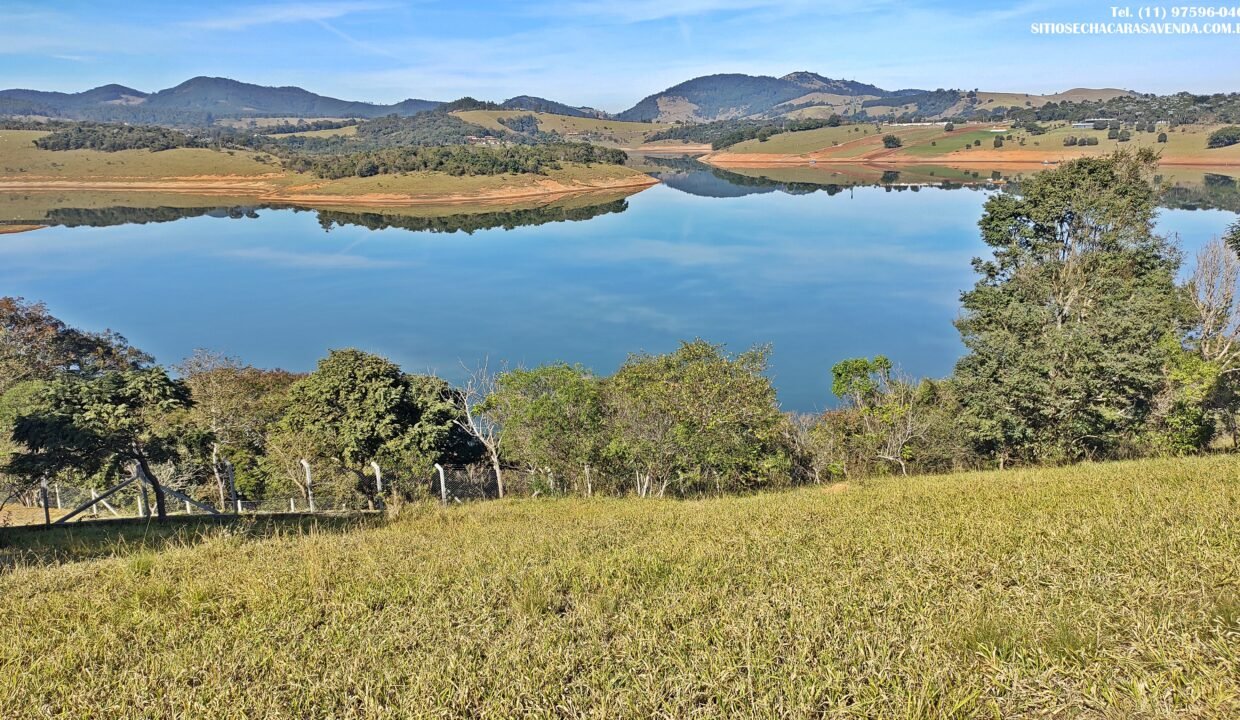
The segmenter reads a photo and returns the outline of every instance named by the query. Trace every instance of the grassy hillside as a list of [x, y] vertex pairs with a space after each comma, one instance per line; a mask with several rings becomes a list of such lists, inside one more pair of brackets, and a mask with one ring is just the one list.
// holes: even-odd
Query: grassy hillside
[[255, 161], [256, 154], [240, 150], [224, 152], [209, 149], [185, 148], [155, 152], [144, 150], [129, 150], [117, 152], [103, 152], [88, 150], [46, 151], [32, 145], [35, 139], [48, 133], [39, 131], [2, 130], [0, 134], [0, 179], [17, 180], [36, 177], [72, 180], [81, 179], [182, 177], [203, 175], [258, 176], [278, 171], [277, 167]]
[[[772, 155], [803, 156], [807, 159], [849, 161], [883, 160], [887, 162], [912, 161], [967, 162], [971, 161], [1027, 163], [1108, 154], [1122, 147], [1151, 147], [1161, 152], [1165, 163], [1233, 165], [1240, 162], [1240, 145], [1217, 149], [1206, 149], [1206, 138], [1218, 126], [1184, 126], [1168, 132], [1168, 143], [1157, 143], [1158, 133], [1133, 132], [1130, 142], [1122, 143], [1107, 139], [1107, 130], [1078, 130], [1066, 124], [1049, 125], [1045, 134], [1035, 135], [1000, 124], [980, 124], [958, 125], [951, 133], [937, 125], [883, 125], [879, 130], [873, 125], [856, 125], [779, 134], [764, 142], [753, 140], [738, 144], [713, 157], [733, 157], [742, 161], [745, 155]], [[1099, 145], [1064, 147], [1064, 139], [1069, 136], [1099, 138]], [[901, 148], [894, 150], [883, 147], [882, 136], [894, 134], [904, 142]], [[1011, 135], [1002, 148], [994, 148], [994, 137]]]
[[417, 506], [383, 527], [307, 529], [303, 522], [274, 533], [268, 525], [172, 536], [135, 527], [103, 549], [112, 557], [53, 565], [40, 545], [85, 551], [98, 537], [7, 531], [25, 565], [0, 576], [0, 624], [12, 630], [0, 649], [0, 703], [7, 717], [661, 717], [1108, 717], [1112, 718], [1235, 717], [1240, 709], [1240, 469], [1233, 456], [884, 481], [719, 500], [512, 500], [448, 508]]
[[616, 120], [568, 116], [519, 110], [472, 110], [453, 113], [465, 121], [495, 130], [507, 129], [497, 120], [527, 115], [532, 115], [537, 119], [540, 131], [557, 133], [572, 141], [585, 141], [614, 146], [634, 147], [642, 144], [646, 135], [668, 128], [667, 124], [622, 121]]
[[[481, 201], [506, 201], [511, 195], [547, 194], [632, 187], [654, 183], [646, 175], [619, 165], [562, 163], [562, 168], [536, 174], [476, 176], [452, 176], [437, 171], [324, 180], [313, 175], [288, 172], [277, 159], [241, 150], [179, 149], [157, 152], [137, 150], [108, 153], [90, 150], [52, 151], [37, 149], [32, 142], [43, 133], [36, 131], [0, 131], [0, 191], [7, 191], [15, 205], [0, 208], [0, 222], [36, 217], [30, 209], [47, 206], [47, 198], [31, 197], [30, 192], [73, 189], [108, 195], [111, 206], [145, 207], [142, 197], [154, 192], [162, 197], [160, 204], [178, 208], [186, 205], [166, 202], [167, 193], [216, 194], [230, 198], [227, 204], [244, 204], [244, 199], [314, 206], [318, 204], [338, 205], [344, 203], [392, 205], [407, 201], [412, 203], [469, 201], [475, 195]], [[117, 201], [117, 194], [128, 189], [134, 199]], [[85, 205], [73, 201], [71, 207], [95, 207], [98, 201]]]

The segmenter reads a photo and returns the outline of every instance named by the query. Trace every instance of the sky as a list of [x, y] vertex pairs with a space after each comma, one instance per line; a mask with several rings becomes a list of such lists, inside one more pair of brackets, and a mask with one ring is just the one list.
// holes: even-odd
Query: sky
[[912, 87], [1046, 93], [1077, 87], [1112, 87], [1156, 93], [1240, 91], [1240, 35], [1180, 36], [1074, 36], [1034, 34], [1034, 22], [1107, 22], [1114, 2], [938, 0], [455, 0], [315, 0], [301, 2], [42, 0], [5, 0], [0, 6], [0, 86], [75, 92], [111, 82], [154, 92], [199, 75], [222, 76], [265, 85], [294, 85], [337, 98], [389, 103], [411, 97], [444, 101], [467, 95], [495, 101], [524, 93], [614, 111], [623, 110], [648, 95], [695, 76], [725, 72], [777, 75], [802, 69], [891, 89]]

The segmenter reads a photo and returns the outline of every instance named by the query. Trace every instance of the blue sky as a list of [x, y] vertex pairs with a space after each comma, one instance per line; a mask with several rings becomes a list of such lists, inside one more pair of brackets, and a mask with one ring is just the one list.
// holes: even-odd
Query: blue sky
[[529, 2], [494, 0], [329, 0], [266, 3], [71, 0], [6, 0], [0, 8], [0, 86], [77, 91], [113, 81], [152, 92], [196, 75], [219, 75], [267, 85], [294, 85], [341, 98], [387, 102], [413, 97], [444, 100], [466, 95], [499, 101], [516, 94], [530, 94], [617, 111], [658, 90], [697, 75], [724, 72], [781, 75], [797, 69], [873, 83], [883, 87], [972, 88], [1000, 91], [1052, 92], [1078, 86], [1123, 88], [1149, 92], [1240, 90], [1240, 36], [1047, 36], [1030, 33], [1031, 22], [1106, 22], [1113, 2], [934, 0], [560, 0]]

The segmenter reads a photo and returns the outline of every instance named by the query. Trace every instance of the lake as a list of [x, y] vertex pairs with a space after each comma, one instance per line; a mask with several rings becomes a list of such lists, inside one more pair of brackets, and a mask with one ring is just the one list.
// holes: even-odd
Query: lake
[[[77, 327], [115, 329], [167, 365], [201, 347], [222, 351], [259, 366], [309, 371], [328, 348], [356, 347], [384, 354], [412, 372], [432, 371], [454, 381], [465, 375], [461, 364], [530, 365], [566, 359], [608, 374], [632, 351], [668, 352], [682, 339], [704, 338], [738, 352], [754, 344], [772, 344], [771, 373], [785, 410], [814, 411], [831, 405], [829, 367], [841, 358], [885, 353], [911, 376], [947, 375], [963, 349], [953, 326], [960, 292], [974, 283], [969, 259], [985, 251], [975, 227], [992, 187], [903, 187], [896, 176], [875, 187], [742, 175], [667, 161], [653, 170], [665, 183], [627, 198], [580, 199], [552, 206], [444, 219], [400, 216], [391, 211], [322, 212], [228, 204], [191, 210], [82, 203], [61, 194], [41, 221], [57, 225], [32, 232], [0, 235], [0, 293], [47, 302], [52, 312]], [[1160, 231], [1178, 234], [1188, 255], [1235, 219], [1235, 180], [1217, 175], [1199, 189], [1187, 190], [1159, 218]], [[0, 195], [0, 219], [15, 224], [31, 197]]]

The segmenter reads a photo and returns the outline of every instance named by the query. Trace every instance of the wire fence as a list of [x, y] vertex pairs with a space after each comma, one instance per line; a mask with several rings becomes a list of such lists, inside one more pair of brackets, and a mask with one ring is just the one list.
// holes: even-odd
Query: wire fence
[[[226, 489], [222, 499], [217, 488], [210, 484], [177, 488], [170, 484], [165, 486], [165, 510], [168, 515], [308, 513], [348, 513], [382, 510], [386, 499], [398, 496], [407, 499], [433, 499], [452, 504], [493, 498], [499, 496], [498, 483], [492, 469], [480, 466], [445, 466], [441, 478], [437, 470], [428, 476], [401, 475], [388, 479], [379, 493], [373, 485], [365, 487], [354, 478], [331, 476], [313, 483], [308, 492], [304, 485], [282, 491], [267, 492], [256, 497], [245, 492]], [[98, 519], [148, 517], [157, 513], [154, 488], [134, 480], [118, 491], [51, 481], [46, 488], [46, 512], [44, 506], [44, 490], [40, 486], [0, 489], [0, 498], [9, 498], [0, 512], [0, 527], [52, 523], [72, 514], [65, 522], [78, 522]], [[525, 472], [504, 471], [506, 494], [529, 495]]]

